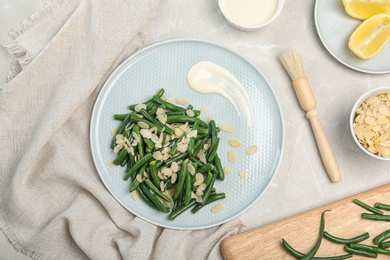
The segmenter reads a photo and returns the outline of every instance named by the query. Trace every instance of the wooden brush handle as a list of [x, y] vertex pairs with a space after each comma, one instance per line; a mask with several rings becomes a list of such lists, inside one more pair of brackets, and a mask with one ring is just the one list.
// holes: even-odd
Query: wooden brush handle
[[336, 158], [326, 135], [320, 120], [318, 116], [318, 112], [316, 109], [316, 101], [308, 81], [307, 78], [301, 78], [293, 82], [294, 89], [298, 98], [300, 104], [303, 109], [307, 112], [306, 116], [310, 121], [311, 125], [323, 163], [328, 175], [332, 182], [337, 182], [341, 180], [341, 176]]

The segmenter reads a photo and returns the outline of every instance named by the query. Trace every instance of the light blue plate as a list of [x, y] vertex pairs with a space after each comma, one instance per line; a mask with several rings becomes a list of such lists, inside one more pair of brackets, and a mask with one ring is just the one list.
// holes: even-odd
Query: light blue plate
[[[280, 106], [267, 80], [254, 66], [237, 54], [221, 46], [208, 42], [196, 40], [183, 39], [163, 42], [153, 45], [142, 50], [125, 60], [112, 74], [103, 87], [98, 97], [92, 114], [90, 135], [92, 154], [98, 172], [103, 182], [111, 194], [128, 210], [139, 217], [158, 226], [176, 229], [191, 230], [207, 228], [218, 225], [233, 219], [253, 205], [269, 184], [276, 171], [280, 161], [284, 140], [284, 128]], [[141, 103], [151, 98], [161, 88], [165, 88], [165, 96], [174, 99], [181, 97], [186, 98], [197, 110], [207, 106], [207, 111], [200, 116], [206, 121], [208, 116], [215, 119], [217, 125], [228, 125], [235, 128], [235, 133], [231, 134], [220, 132], [221, 141], [219, 151], [223, 166], [232, 169], [232, 174], [226, 176], [224, 181], [217, 181], [215, 185], [217, 192], [226, 192], [226, 199], [211, 204], [194, 214], [186, 212], [172, 221], [168, 220], [168, 215], [152, 209], [141, 200], [134, 201], [129, 193], [130, 181], [124, 181], [125, 169], [121, 167], [110, 167], [109, 162], [116, 157], [110, 148], [111, 136], [111, 129], [118, 127], [119, 123], [113, 119], [113, 114], [129, 112], [127, 108], [130, 104]], [[243, 120], [239, 118], [234, 108], [224, 97], [214, 94], [200, 94], [193, 91], [188, 85], [186, 77], [188, 71], [195, 63], [206, 60], [211, 61], [227, 69], [237, 77], [247, 90], [252, 102], [255, 114], [254, 128], [249, 132], [245, 130]], [[258, 145], [259, 150], [256, 154], [249, 156], [245, 153], [246, 148], [254, 144]], [[227, 155], [229, 150], [234, 150], [238, 160], [234, 163], [228, 162]], [[218, 203], [224, 204], [224, 208], [222, 212], [214, 214], [209, 210]], [[231, 139], [239, 140], [243, 145], [239, 148], [231, 148], [227, 141]], [[240, 179], [238, 174], [242, 169], [247, 171], [247, 179]]]

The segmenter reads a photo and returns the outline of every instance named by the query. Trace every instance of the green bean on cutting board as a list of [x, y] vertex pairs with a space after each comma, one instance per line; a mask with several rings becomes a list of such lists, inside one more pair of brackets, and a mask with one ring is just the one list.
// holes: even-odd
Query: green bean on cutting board
[[[349, 258], [355, 255], [362, 257], [376, 258], [380, 255], [390, 255], [390, 250], [386, 249], [390, 247], [390, 229], [384, 230], [373, 238], [372, 241], [374, 245], [369, 245], [360, 243], [370, 238], [370, 234], [367, 232], [352, 238], [341, 238], [330, 234], [329, 232], [325, 231], [325, 226], [324, 211], [321, 215], [320, 234], [314, 247], [306, 254], [300, 252], [292, 247], [286, 240], [282, 238], [282, 246], [289, 254], [298, 259], [344, 259]], [[379, 202], [375, 203], [373, 207], [357, 199], [351, 201], [372, 213], [362, 213], [361, 215], [362, 219], [381, 221], [390, 221], [390, 215], [384, 215], [380, 209], [385, 210], [390, 210], [390, 205], [381, 203]], [[344, 250], [347, 254], [338, 256], [320, 257], [314, 257], [319, 248], [323, 237], [332, 243], [344, 245]]]
[[141, 200], [151, 207], [164, 213], [169, 213], [168, 219], [173, 220], [186, 211], [190, 209], [193, 214], [200, 210], [206, 205], [225, 198], [225, 193], [216, 193], [215, 182], [224, 180], [224, 173], [221, 161], [218, 155], [218, 149], [220, 141], [219, 130], [214, 119], [207, 123], [199, 118], [201, 112], [190, 105], [185, 108], [166, 101], [163, 97], [165, 90], [161, 88], [157, 93], [143, 103], [128, 105], [129, 113], [116, 113], [113, 118], [118, 121], [119, 126], [115, 132], [111, 144], [111, 148], [117, 156], [111, 163], [127, 168], [124, 175], [124, 181], [130, 180], [129, 191], [138, 193]]

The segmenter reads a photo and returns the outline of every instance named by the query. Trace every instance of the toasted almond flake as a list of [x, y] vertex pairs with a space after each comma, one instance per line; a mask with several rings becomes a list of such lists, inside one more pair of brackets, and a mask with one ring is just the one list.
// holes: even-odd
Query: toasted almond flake
[[110, 168], [111, 167], [115, 167], [116, 166], [113, 161], [115, 160], [110, 160], [109, 163]]
[[216, 205], [209, 210], [213, 213], [218, 213], [224, 210], [224, 208], [223, 204], [218, 204]]
[[148, 129], [151, 127], [149, 125], [144, 122], [138, 122], [137, 125], [142, 129]]
[[137, 174], [136, 177], [137, 181], [141, 183], [143, 182], [143, 178], [141, 174]]
[[178, 143], [177, 145], [177, 149], [180, 153], [184, 153], [187, 152], [188, 148], [188, 143]]
[[204, 181], [204, 177], [203, 174], [199, 173], [196, 173], [195, 178], [196, 181], [200, 181], [203, 182]]
[[233, 127], [229, 126], [219, 126], [219, 129], [224, 132], [229, 133], [234, 133], [235, 131]]
[[165, 187], [165, 185], [163, 181], [161, 181], [160, 184], [160, 190], [163, 191], [164, 191]]
[[195, 193], [196, 195], [200, 197], [201, 196], [203, 196], [204, 192], [201, 190], [197, 189]]
[[206, 163], [207, 163], [206, 157], [204, 151], [201, 150], [197, 155], [197, 156], [201, 162]]
[[241, 170], [239, 173], [239, 175], [241, 179], [245, 179], [247, 176], [247, 174], [245, 170]]
[[190, 174], [193, 175], [195, 174], [195, 169], [193, 165], [191, 164], [187, 164], [187, 169]]
[[132, 132], [132, 135], [136, 142], [139, 143], [141, 139], [140, 140], [140, 136], [137, 136], [139, 135], [134, 132]]
[[124, 147], [120, 145], [116, 145], [113, 150], [114, 153], [116, 154]]
[[214, 119], [210, 116], [209, 117], [208, 115], [207, 120], [208, 123]]
[[112, 128], [111, 131], [111, 135], [114, 136], [115, 136], [116, 132], [117, 132], [117, 128]]
[[165, 115], [166, 114], [164, 109], [160, 108], [157, 108], [156, 113], [156, 115]]
[[223, 169], [225, 174], [229, 175], [230, 174], [232, 173], [231, 169], [224, 167]]
[[186, 105], [188, 103], [186, 99], [184, 98], [177, 98], [176, 101], [176, 103], [182, 105]]
[[203, 183], [199, 185], [198, 189], [203, 190], [203, 192], [206, 188], [207, 187], [205, 183]]
[[137, 190], [135, 190], [131, 192], [131, 196], [133, 200], [138, 200], [139, 198], [139, 194]]
[[148, 129], [142, 129], [141, 128], [140, 133], [144, 138], [150, 139], [152, 136], [152, 134], [150, 130]]
[[253, 145], [249, 146], [246, 150], [246, 154], [248, 155], [252, 155], [255, 154], [258, 150], [258, 149], [257, 145]]
[[175, 136], [180, 137], [184, 132], [178, 127], [174, 129]]
[[173, 104], [174, 104], [174, 101], [170, 98], [166, 98], [165, 101], [170, 103]]
[[197, 130], [193, 130], [189, 131], [189, 133], [187, 135], [187, 137], [188, 139], [193, 137], [197, 137]]
[[196, 199], [197, 197], [195, 193], [193, 192], [191, 192], [191, 199]]
[[140, 112], [142, 108], [143, 109], [146, 109], [146, 104], [137, 104], [134, 108], [134, 109], [136, 112]]
[[234, 151], [229, 151], [228, 154], [228, 161], [232, 163], [236, 161], [236, 156]]
[[202, 197], [201, 196], [197, 196], [195, 200], [197, 201], [195, 202], [201, 203], [202, 201]]
[[207, 107], [203, 107], [199, 110], [202, 112], [206, 112], [208, 108]]
[[162, 161], [163, 160], [163, 156], [161, 152], [159, 151], [155, 151], [153, 154], [153, 158], [159, 161]]
[[231, 146], [235, 148], [237, 148], [241, 146], [241, 143], [239, 141], [235, 140], [229, 140], [230, 147]]
[[177, 178], [177, 173], [173, 172], [171, 176], [171, 183], [174, 184], [176, 182]]
[[145, 171], [144, 174], [144, 178], [149, 179], [150, 179], [150, 177], [149, 173]]
[[190, 117], [194, 117], [195, 115], [194, 111], [192, 110], [186, 110], [186, 115]]
[[163, 124], [166, 124], [167, 120], [167, 115], [165, 114], [161, 114], [163, 115], [157, 115], [157, 119]]
[[178, 172], [179, 170], [179, 165], [176, 163], [178, 162], [174, 162], [172, 163], [170, 169], [171, 167], [172, 172]]
[[169, 177], [170, 176], [171, 176], [173, 172], [171, 168], [163, 168], [161, 171], [162, 174]]

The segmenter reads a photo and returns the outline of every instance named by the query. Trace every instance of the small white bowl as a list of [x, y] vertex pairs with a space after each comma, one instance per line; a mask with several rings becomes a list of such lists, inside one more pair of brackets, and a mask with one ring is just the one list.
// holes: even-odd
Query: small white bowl
[[361, 96], [356, 102], [353, 107], [351, 111], [349, 123], [352, 136], [354, 141], [361, 150], [365, 153], [374, 158], [382, 160], [389, 161], [390, 159], [385, 157], [374, 154], [367, 150], [359, 141], [356, 136], [354, 132], [353, 126], [354, 120], [356, 116], [356, 111], [366, 99], [372, 96], [376, 96], [384, 92], [390, 92], [390, 87], [382, 87], [374, 89], [368, 91]]
[[[272, 16], [263, 22], [260, 23], [255, 25], [246, 25], [239, 21], [232, 18], [232, 16], [227, 10], [224, 4], [226, 0], [218, 0], [219, 7], [223, 15], [228, 22], [234, 27], [240, 30], [245, 31], [255, 31], [260, 29], [264, 27], [269, 24], [276, 19], [281, 12], [284, 4], [284, 0], [274, 0], [277, 1], [277, 6], [275, 11]], [[267, 0], [263, 2], [270, 3], [268, 2], [272, 0]]]

